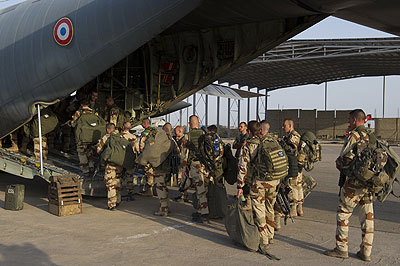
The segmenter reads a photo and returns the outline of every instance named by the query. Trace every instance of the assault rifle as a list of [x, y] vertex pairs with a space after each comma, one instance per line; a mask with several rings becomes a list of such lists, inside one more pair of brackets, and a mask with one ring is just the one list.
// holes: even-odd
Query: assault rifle
[[289, 216], [293, 224], [294, 222], [293, 218], [291, 215], [291, 207], [289, 202], [288, 195], [291, 190], [288, 186], [284, 186], [283, 184], [280, 184], [278, 190], [277, 198], [276, 201], [280, 208], [282, 212], [285, 216], [284, 221], [285, 225], [287, 224], [287, 220], [288, 216]]
[[205, 158], [204, 157], [194, 144], [193, 142], [189, 141], [186, 143], [186, 147], [192, 152], [193, 152], [196, 159], [198, 161], [206, 167], [206, 169], [210, 172], [214, 172], [215, 170], [215, 166]]

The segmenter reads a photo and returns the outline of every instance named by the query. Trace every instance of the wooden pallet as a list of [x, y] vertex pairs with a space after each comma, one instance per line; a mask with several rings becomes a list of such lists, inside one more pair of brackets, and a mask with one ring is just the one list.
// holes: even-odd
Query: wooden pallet
[[82, 198], [81, 187], [80, 182], [77, 176], [71, 175], [66, 175], [62, 176], [57, 176], [51, 177], [48, 191], [49, 207], [49, 212], [58, 216], [65, 216], [74, 214], [78, 214], [82, 213]]

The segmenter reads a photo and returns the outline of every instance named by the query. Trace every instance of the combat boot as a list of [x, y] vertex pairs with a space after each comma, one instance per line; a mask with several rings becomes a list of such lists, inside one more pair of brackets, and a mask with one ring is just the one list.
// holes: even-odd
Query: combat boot
[[291, 210], [290, 215], [291, 213], [292, 218], [297, 217], [297, 210], [296, 205], [291, 205]]
[[303, 217], [304, 213], [303, 215], [303, 211], [302, 204], [298, 204], [297, 207], [297, 213], [299, 217]]
[[154, 212], [154, 215], [159, 216], [165, 217], [168, 216], [168, 211], [164, 212], [166, 211], [157, 210], [159, 211]]
[[371, 257], [366, 255], [360, 250], [361, 251], [358, 251], [356, 255], [357, 255], [357, 257], [364, 261], [369, 262], [371, 261]]
[[153, 186], [148, 186], [147, 190], [140, 194], [147, 197], [153, 197]]
[[340, 258], [344, 259], [348, 259], [349, 258], [348, 253], [347, 251], [341, 251], [336, 248], [335, 248], [331, 250], [326, 250], [323, 254], [328, 256]]

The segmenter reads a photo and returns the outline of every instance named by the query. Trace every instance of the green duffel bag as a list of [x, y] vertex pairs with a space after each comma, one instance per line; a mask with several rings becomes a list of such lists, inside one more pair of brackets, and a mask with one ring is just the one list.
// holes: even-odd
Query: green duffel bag
[[228, 199], [225, 186], [220, 187], [212, 183], [210, 183], [208, 187], [208, 195], [207, 193], [208, 200], [209, 218], [214, 219], [224, 218], [226, 214], [227, 204]]
[[[41, 119], [41, 132], [42, 136], [43, 136], [51, 132], [57, 127], [58, 123], [58, 119], [56, 115], [51, 111], [50, 107], [44, 108], [46, 109], [41, 110], [40, 121]], [[38, 126], [39, 124], [37, 115], [35, 116], [34, 116], [30, 124], [29, 129], [29, 134], [27, 135], [31, 135], [31, 137], [35, 138], [39, 137], [39, 130]]]
[[133, 169], [136, 156], [133, 150], [132, 144], [121, 135], [112, 133], [106, 142], [101, 155], [102, 158], [105, 162], [110, 163], [117, 165], [122, 166], [127, 169]]
[[100, 138], [106, 134], [106, 121], [99, 116], [93, 113], [87, 113], [83, 112], [77, 121], [75, 129], [75, 133], [76, 141], [78, 145], [85, 145], [96, 144]]
[[159, 167], [169, 156], [173, 150], [175, 144], [173, 142], [163, 130], [158, 130], [154, 137], [147, 137], [145, 142], [145, 146], [143, 150], [138, 159], [139, 164], [144, 165], [150, 164], [154, 168]]
[[254, 252], [259, 249], [260, 239], [260, 235], [257, 227], [254, 222], [253, 213], [251, 208], [248, 209], [242, 208], [245, 203], [237, 199], [232, 204], [228, 205], [225, 220], [225, 224], [226, 230], [230, 238], [233, 242], [241, 245]]

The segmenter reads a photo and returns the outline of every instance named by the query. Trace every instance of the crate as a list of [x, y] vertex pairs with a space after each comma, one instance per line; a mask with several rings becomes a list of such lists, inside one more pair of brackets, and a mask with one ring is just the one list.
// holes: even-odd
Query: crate
[[15, 210], [13, 211], [21, 210], [23, 209], [24, 195], [24, 185], [20, 184], [12, 184], [6, 186], [5, 200], [4, 204], [4, 208], [8, 210]]
[[65, 216], [82, 213], [82, 196], [80, 182], [77, 176], [71, 175], [66, 175], [62, 176], [55, 176], [50, 179], [51, 182], [48, 189], [49, 211], [51, 213], [58, 216]]

